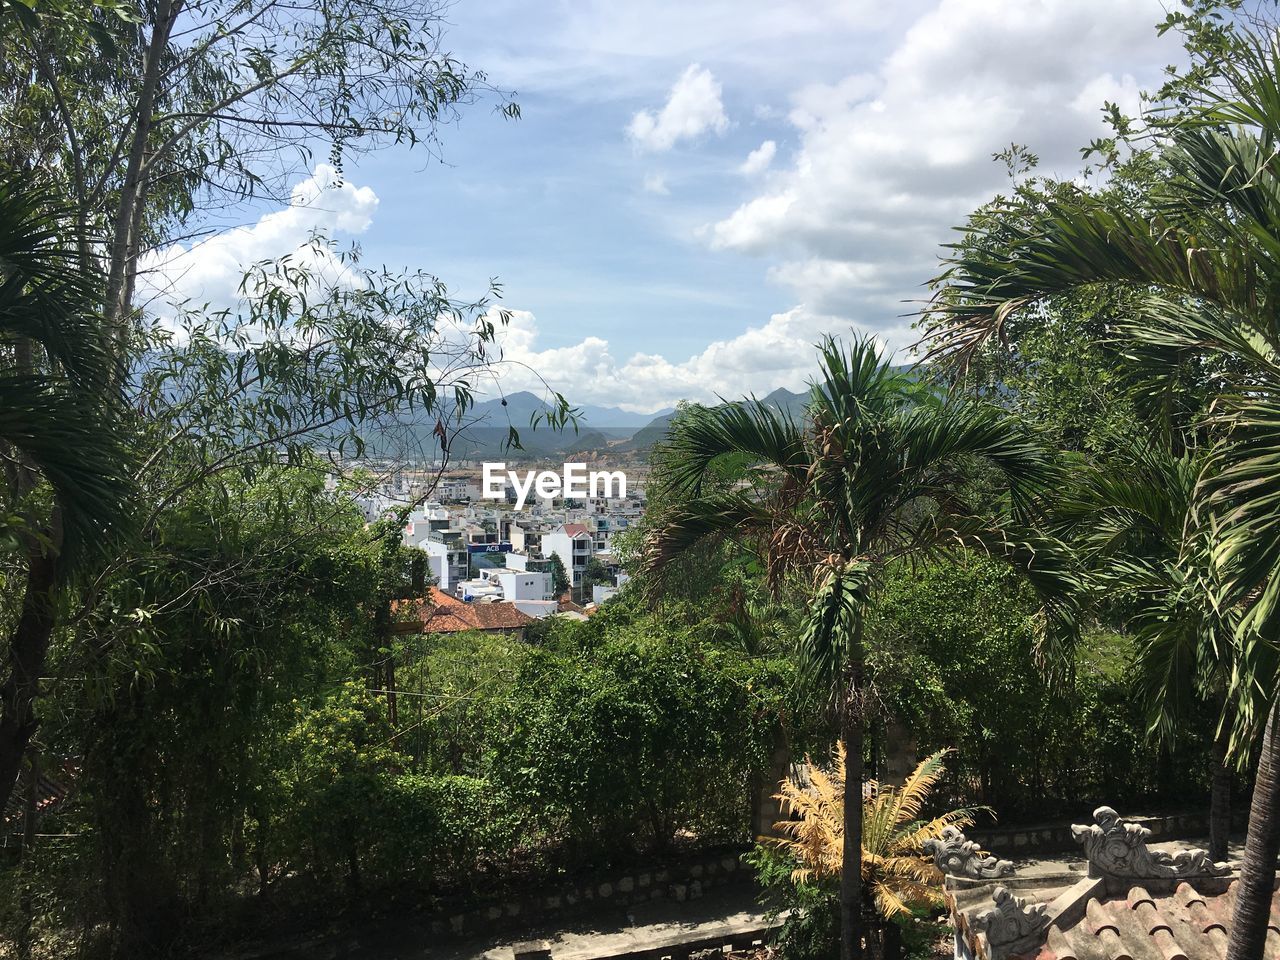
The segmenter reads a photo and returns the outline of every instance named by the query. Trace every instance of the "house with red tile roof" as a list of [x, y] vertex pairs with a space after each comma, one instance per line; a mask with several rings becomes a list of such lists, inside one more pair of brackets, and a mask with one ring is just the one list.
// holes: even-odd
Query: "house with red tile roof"
[[[1083, 847], [1087, 868], [1049, 874], [1028, 869], [1020, 877], [1013, 864], [985, 854], [954, 829], [926, 847], [946, 879], [947, 899], [955, 932], [956, 960], [1224, 960], [1239, 881], [1231, 863], [1213, 863], [1204, 851], [1184, 847], [1148, 847], [1149, 829], [1123, 819], [1109, 806], [1094, 811], [1094, 824], [1072, 826], [1072, 837]], [[1264, 960], [1280, 960], [1280, 893], [1274, 893]]]
[[483, 602], [467, 603], [444, 592], [436, 587], [430, 587], [426, 597], [414, 599], [394, 601], [392, 607], [395, 633], [443, 634], [475, 631], [513, 635], [518, 639], [523, 638], [525, 628], [536, 619], [519, 610], [514, 604], [507, 602]]

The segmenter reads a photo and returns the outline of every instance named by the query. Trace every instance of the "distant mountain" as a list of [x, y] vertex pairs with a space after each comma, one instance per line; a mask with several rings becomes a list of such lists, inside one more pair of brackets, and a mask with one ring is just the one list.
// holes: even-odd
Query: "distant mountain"
[[808, 392], [794, 393], [783, 388], [779, 388], [759, 400], [763, 403], [790, 415], [795, 418], [803, 417], [809, 398]]
[[[545, 401], [529, 391], [521, 391], [509, 395], [503, 399], [486, 400], [475, 404], [468, 416], [492, 417], [503, 423], [509, 422], [518, 429], [527, 428], [531, 416], [536, 413], [549, 411], [550, 407]], [[566, 397], [577, 411], [580, 431], [584, 430], [605, 429], [611, 431], [621, 429], [634, 429], [647, 425], [653, 418], [671, 414], [674, 407], [647, 414], [629, 412], [615, 407], [587, 404], [575, 404], [572, 397]]]
[[[551, 413], [551, 408], [540, 396], [521, 390], [501, 398], [476, 402], [463, 416], [464, 425], [451, 442], [452, 459], [465, 459], [554, 461], [581, 451], [613, 450], [622, 453], [645, 453], [666, 437], [676, 409], [665, 409], [653, 415], [632, 414], [610, 406], [580, 405], [576, 432], [571, 424], [556, 432], [544, 420], [535, 427], [530, 424], [535, 415]], [[431, 433], [435, 420], [432, 416], [430, 423], [408, 425], [395, 438], [383, 437], [370, 440], [370, 455], [393, 455], [396, 450], [420, 450], [424, 455], [439, 448]], [[802, 415], [807, 395], [779, 388], [760, 400], [797, 418]], [[522, 450], [508, 448], [509, 428], [517, 430]], [[449, 423], [450, 432], [457, 428], [456, 422]]]
[[668, 416], [675, 411], [673, 407], [646, 414], [633, 413], [613, 407], [584, 404], [579, 407], [582, 426], [589, 428], [641, 428], [657, 417]]
[[[618, 445], [617, 450], [628, 452], [639, 452], [649, 449], [666, 438], [676, 411], [671, 411], [656, 416], [643, 427], [635, 432], [626, 443]], [[762, 398], [758, 398], [761, 402], [793, 417], [798, 419], [802, 417], [808, 400], [808, 393], [795, 393], [783, 388], [779, 388]]]

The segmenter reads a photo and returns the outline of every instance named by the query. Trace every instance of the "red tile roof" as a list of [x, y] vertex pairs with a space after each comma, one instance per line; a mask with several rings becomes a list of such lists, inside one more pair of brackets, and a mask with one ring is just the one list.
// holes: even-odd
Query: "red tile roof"
[[563, 526], [564, 531], [569, 537], [576, 538], [582, 536], [591, 536], [586, 526], [580, 523], [568, 523]]
[[445, 593], [436, 587], [431, 587], [426, 598], [392, 602], [393, 617], [397, 612], [408, 611], [411, 618], [396, 622], [394, 629], [399, 633], [456, 633], [470, 631], [520, 630], [535, 620], [508, 602], [467, 603]]
[[[1197, 887], [1184, 880], [1171, 892], [1149, 892], [1148, 888], [1135, 884], [1123, 895], [1089, 900], [1084, 917], [1073, 923], [1049, 926], [1044, 944], [1032, 955], [1037, 960], [1223, 960], [1239, 881], [1234, 879], [1222, 890], [1225, 881], [1206, 881]], [[1268, 960], [1280, 959], [1280, 890], [1274, 897], [1264, 956]]]

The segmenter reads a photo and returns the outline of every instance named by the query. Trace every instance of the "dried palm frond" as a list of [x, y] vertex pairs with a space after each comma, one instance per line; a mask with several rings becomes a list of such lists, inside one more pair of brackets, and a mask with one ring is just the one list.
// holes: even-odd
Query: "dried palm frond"
[[[863, 822], [862, 879], [880, 914], [887, 918], [910, 911], [914, 907], [942, 903], [942, 874], [921, 854], [924, 841], [940, 837], [947, 826], [964, 827], [972, 825], [977, 809], [958, 809], [924, 822], [918, 818], [933, 788], [945, 772], [943, 761], [949, 751], [942, 750], [923, 760], [900, 787], [871, 781], [863, 784]], [[784, 780], [777, 795], [784, 812], [792, 817], [774, 826], [786, 836], [772, 841], [797, 861], [792, 879], [801, 882], [838, 877], [842, 868], [845, 749], [838, 741], [829, 766], [816, 765], [807, 756], [803, 776]]]

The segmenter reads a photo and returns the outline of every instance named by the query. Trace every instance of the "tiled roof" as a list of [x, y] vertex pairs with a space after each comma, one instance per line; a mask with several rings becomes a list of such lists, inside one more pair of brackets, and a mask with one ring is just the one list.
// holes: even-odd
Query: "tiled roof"
[[[41, 771], [37, 781], [36, 798], [36, 810], [42, 814], [50, 811], [64, 800], [69, 792], [69, 786]], [[3, 822], [6, 833], [20, 824], [25, 816], [27, 783], [30, 771], [24, 773], [12, 793], [3, 810]], [[64, 765], [64, 776], [71, 775], [75, 771]]]
[[[946, 873], [946, 894], [957, 936], [957, 956], [970, 960], [1223, 960], [1240, 883], [1230, 863], [1211, 861], [1206, 852], [1175, 842], [1148, 846], [1149, 829], [1125, 820], [1107, 806], [1094, 811], [1094, 825], [1072, 825], [1073, 837], [1084, 846], [1087, 862], [1025, 861], [1021, 867], [987, 855], [955, 829], [930, 845], [935, 867]], [[1270, 921], [1263, 960], [1280, 960], [1280, 891], [1273, 886]]]
[[578, 523], [569, 523], [564, 525], [563, 530], [569, 536], [575, 538], [581, 536], [590, 536], [589, 532], [584, 524]]
[[[1225, 957], [1228, 933], [1240, 881], [1207, 879], [1196, 886], [1184, 879], [1174, 889], [1161, 892], [1136, 884], [1121, 896], [1106, 896], [1086, 902], [1084, 916], [1072, 923], [1051, 924], [1034, 960], [1221, 960]], [[1272, 900], [1272, 911], [1264, 957], [1268, 960], [1280, 959], [1280, 891]]]
[[467, 603], [445, 593], [436, 587], [431, 587], [426, 598], [392, 602], [393, 613], [409, 608], [417, 618], [398, 622], [394, 629], [400, 633], [456, 633], [476, 630], [487, 631], [520, 629], [533, 622], [534, 618], [527, 615], [508, 602]]

